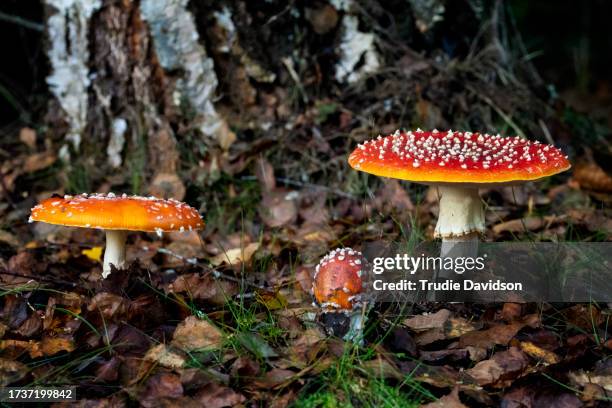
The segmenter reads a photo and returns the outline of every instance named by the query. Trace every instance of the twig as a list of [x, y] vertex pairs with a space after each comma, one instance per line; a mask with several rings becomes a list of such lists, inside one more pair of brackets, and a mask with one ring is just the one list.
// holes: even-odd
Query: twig
[[281, 59], [283, 64], [287, 69], [291, 77], [295, 83], [302, 97], [303, 103], [307, 104], [309, 100], [304, 89], [303, 85], [300, 80], [299, 76], [295, 70], [293, 62], [290, 57], [285, 57]]
[[0, 21], [4, 21], [18, 25], [32, 30], [41, 32], [44, 31], [44, 25], [42, 24], [31, 21], [18, 16], [10, 15], [0, 11]]
[[486, 103], [499, 115], [500, 115], [505, 122], [514, 129], [514, 130], [521, 138], [525, 139], [527, 138], [525, 134], [517, 124], [513, 121], [511, 117], [502, 111], [489, 97], [478, 92], [471, 86], [468, 86], [467, 88]]
[[294, 1], [290, 1], [284, 9], [278, 13], [270, 17], [264, 24], [264, 26], [268, 25], [272, 23], [289, 11], [293, 6]]
[[538, 122], [543, 132], [546, 139], [549, 144], [553, 145], [555, 144], [551, 134], [548, 128], [542, 119], [539, 119]]
[[49, 278], [42, 276], [34, 276], [16, 273], [8, 271], [4, 269], [0, 269], [0, 275], [6, 275], [25, 278], [33, 280], [34, 282], [39, 281], [54, 283], [58, 283], [74, 287], [78, 285], [76, 283], [55, 278]]

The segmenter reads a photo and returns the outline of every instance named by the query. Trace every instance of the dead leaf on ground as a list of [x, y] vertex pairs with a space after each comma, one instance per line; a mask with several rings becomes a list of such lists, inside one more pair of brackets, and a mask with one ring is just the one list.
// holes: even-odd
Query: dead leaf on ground
[[98, 311], [106, 319], [111, 319], [111, 318], [125, 315], [129, 306], [129, 300], [122, 297], [121, 296], [106, 292], [96, 294], [92, 299], [90, 303], [87, 307], [89, 311]]
[[588, 384], [594, 384], [599, 386], [608, 392], [612, 392], [612, 360], [608, 360], [606, 361], [602, 361], [598, 363], [594, 370], [590, 371], [581, 370], [574, 372], [570, 372], [568, 376], [572, 383], [584, 387]]
[[554, 216], [548, 216], [540, 217], [532, 216], [519, 219], [516, 219], [500, 223], [492, 227], [494, 234], [498, 235], [505, 232], [514, 233], [538, 230], [545, 227], [547, 228], [562, 219], [562, 218]]
[[115, 356], [110, 358], [110, 360], [102, 362], [96, 369], [95, 374], [95, 382], [111, 382], [116, 381], [119, 377], [119, 370], [121, 363], [120, 358]]
[[498, 352], [493, 355], [491, 359], [485, 360], [478, 363], [472, 368], [465, 371], [468, 374], [481, 386], [506, 386], [510, 384], [517, 378], [523, 374], [529, 363], [527, 356], [519, 349], [514, 346], [505, 351]]
[[527, 326], [534, 327], [532, 328], [538, 327], [540, 322], [538, 314], [527, 315], [526, 317], [520, 321], [516, 321], [509, 324], [498, 324], [486, 330], [473, 331], [463, 334], [459, 340], [459, 347], [463, 348], [469, 346], [485, 348], [490, 348], [496, 345], [508, 345], [511, 339], [517, 335], [520, 330]]
[[459, 388], [455, 387], [451, 392], [451, 393], [442, 397], [438, 400], [421, 406], [421, 408], [467, 408], [467, 406], [462, 403], [459, 398]]
[[439, 340], [454, 338], [458, 337], [466, 333], [473, 332], [477, 328], [474, 324], [463, 318], [459, 317], [452, 317], [452, 313], [446, 309], [441, 309], [437, 313], [415, 316], [405, 320], [404, 324], [416, 332], [415, 341], [420, 345], [427, 345]]
[[224, 338], [223, 334], [220, 329], [208, 321], [199, 319], [194, 316], [190, 316], [178, 325], [174, 333], [171, 345], [184, 351], [207, 350], [219, 348], [223, 344]]
[[185, 363], [185, 357], [175, 351], [171, 350], [164, 344], [158, 344], [147, 351], [143, 359], [154, 362], [164, 367], [173, 369], [177, 369], [183, 367]]
[[315, 197], [307, 196], [308, 200], [302, 200], [302, 206], [299, 211], [299, 216], [304, 222], [304, 224], [309, 224], [316, 225], [320, 228], [325, 228], [329, 227], [330, 215], [327, 205], [327, 195], [323, 193], [316, 193]]
[[18, 361], [0, 358], [0, 386], [7, 386], [22, 379], [29, 371], [29, 368], [24, 364]]
[[183, 396], [183, 388], [179, 376], [175, 374], [162, 372], [151, 376], [139, 392], [140, 396], [139, 400], [140, 404], [146, 408], [152, 408], [161, 406], [160, 400], [168, 398], [173, 399], [179, 398]]
[[265, 224], [271, 228], [276, 228], [292, 224], [296, 221], [298, 213], [296, 202], [299, 193], [293, 191], [289, 191], [281, 189], [276, 189], [278, 190], [263, 193], [262, 201], [259, 207], [259, 214]]
[[508, 302], [503, 305], [501, 312], [501, 316], [505, 321], [509, 322], [518, 319], [522, 314], [523, 309], [523, 305], [519, 303], [510, 303]]
[[295, 274], [296, 280], [302, 290], [306, 293], [310, 294], [312, 290], [313, 278], [311, 272], [312, 268], [304, 266], [299, 266], [296, 270]]
[[414, 210], [414, 206], [407, 192], [396, 179], [384, 179], [384, 186], [378, 191], [374, 200], [374, 207], [380, 211], [388, 213], [394, 210], [402, 214], [407, 214], [407, 212]]
[[253, 255], [259, 248], [260, 244], [256, 242], [247, 245], [243, 248], [236, 248], [230, 249], [210, 259], [210, 263], [215, 266], [225, 263], [232, 265], [249, 262]]
[[408, 327], [417, 332], [425, 331], [431, 329], [436, 329], [443, 328], [446, 323], [452, 314], [451, 310], [442, 309], [434, 313], [419, 315], [406, 319], [403, 323]]
[[31, 155], [26, 158], [23, 167], [24, 171], [28, 173], [32, 173], [46, 168], [54, 164], [58, 157], [51, 151], [46, 152], [36, 153]]
[[220, 305], [225, 303], [227, 298], [231, 298], [238, 293], [237, 283], [221, 279], [214, 279], [210, 274], [206, 275], [202, 275], [198, 273], [179, 275], [173, 282], [167, 285], [167, 291], [174, 294], [185, 293], [190, 297], [194, 299], [205, 300], [211, 303]]
[[580, 187], [584, 189], [605, 192], [612, 192], [612, 176], [605, 172], [598, 164], [594, 163], [579, 162], [574, 165], [573, 174], [574, 179], [580, 184]]
[[339, 17], [338, 13], [334, 7], [328, 4], [324, 4], [317, 8], [306, 8], [306, 18], [311, 24], [315, 32], [320, 35], [325, 34], [333, 29], [337, 25]]
[[377, 357], [371, 360], [366, 361], [361, 364], [361, 367], [365, 370], [371, 373], [374, 377], [379, 378], [387, 378], [401, 380], [405, 377], [395, 364], [379, 355]]
[[161, 198], [173, 198], [180, 201], [184, 198], [186, 191], [185, 185], [176, 173], [164, 173], [158, 173], [151, 182], [148, 190], [151, 195]]
[[35, 358], [42, 357], [43, 355], [40, 349], [40, 344], [38, 341], [30, 340], [25, 340], [5, 339], [0, 341], [0, 350], [5, 357], [16, 358], [25, 352], [28, 352], [31, 358]]
[[261, 388], [273, 388], [291, 380], [296, 374], [295, 372], [287, 369], [274, 368], [269, 371], [263, 376], [253, 382], [254, 385]]
[[540, 360], [548, 364], [556, 364], [560, 362], [560, 358], [553, 352], [540, 347], [531, 342], [527, 341], [520, 342], [520, 347], [524, 352], [530, 356], [535, 359]]
[[43, 355], [48, 356], [52, 356], [62, 351], [71, 352], [75, 350], [75, 345], [73, 340], [65, 338], [57, 337], [44, 337], [40, 344], [40, 348]]
[[37, 136], [35, 130], [29, 127], [24, 127], [20, 129], [19, 135], [19, 139], [22, 143], [26, 144], [29, 148], [34, 149], [36, 148], [36, 140]]
[[249, 380], [257, 376], [260, 371], [260, 367], [259, 363], [246, 356], [240, 356], [233, 362], [231, 367], [230, 372], [231, 377], [235, 379], [242, 379]]
[[19, 334], [24, 337], [31, 337], [33, 336], [42, 330], [43, 317], [43, 313], [40, 309], [30, 314], [27, 320], [21, 324], [19, 328], [15, 330], [15, 333]]
[[195, 394], [194, 399], [207, 408], [219, 408], [236, 406], [245, 402], [246, 398], [241, 394], [228, 387], [212, 382], [202, 388]]

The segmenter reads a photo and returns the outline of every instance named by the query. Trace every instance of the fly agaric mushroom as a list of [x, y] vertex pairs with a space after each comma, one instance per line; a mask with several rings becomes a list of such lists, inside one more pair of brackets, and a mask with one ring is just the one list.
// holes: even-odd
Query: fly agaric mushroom
[[111, 263], [118, 269], [123, 269], [125, 265], [125, 245], [128, 231], [138, 231], [155, 232], [160, 235], [164, 232], [194, 230], [203, 228], [204, 223], [200, 214], [193, 208], [182, 202], [172, 199], [165, 200], [152, 197], [129, 196], [125, 195], [117, 196], [112, 193], [106, 194], [83, 194], [74, 196], [52, 197], [42, 201], [31, 210], [30, 222], [38, 221], [52, 224], [75, 227], [94, 228], [106, 231], [106, 247], [103, 265], [103, 279], [111, 273]]
[[[346, 340], [360, 340], [363, 329], [363, 311], [358, 307], [364, 305], [363, 289], [365, 285], [364, 280], [366, 261], [360, 252], [347, 248], [333, 250], [321, 259], [320, 263], [316, 266], [312, 290], [317, 303], [325, 314], [331, 317], [328, 330], [335, 334], [343, 333]], [[350, 318], [349, 327], [342, 329], [334, 326], [343, 326], [339, 322], [346, 321], [346, 317]]]
[[468, 132], [438, 131], [397, 131], [391, 135], [377, 138], [359, 145], [351, 154], [348, 160], [352, 168], [375, 175], [411, 181], [437, 187], [440, 198], [438, 221], [435, 230], [435, 238], [442, 238], [442, 256], [448, 255], [456, 242], [478, 242], [478, 235], [485, 230], [484, 210], [478, 192], [480, 188], [519, 184], [544, 178], [568, 170], [571, 166], [564, 154], [553, 146], [529, 141], [521, 138]]
[[547, 177], [569, 169], [571, 165], [561, 151], [552, 146], [515, 137], [464, 132], [440, 132], [436, 130], [427, 132], [419, 130], [412, 132], [396, 132], [392, 135], [371, 140], [359, 145], [349, 156], [349, 164], [355, 169], [380, 176], [401, 179], [429, 185], [437, 186], [440, 197], [440, 207], [438, 220], [435, 230], [435, 237], [445, 240], [464, 237], [473, 233], [483, 232], [485, 228], [484, 210], [478, 193], [479, 188], [518, 184]]

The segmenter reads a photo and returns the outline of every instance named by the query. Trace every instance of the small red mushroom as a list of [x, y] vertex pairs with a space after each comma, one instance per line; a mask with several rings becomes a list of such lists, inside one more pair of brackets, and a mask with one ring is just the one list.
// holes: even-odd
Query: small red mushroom
[[327, 330], [334, 334], [342, 334], [344, 339], [361, 342], [365, 315], [362, 307], [366, 304], [363, 290], [366, 285], [364, 281], [367, 262], [361, 253], [350, 248], [334, 249], [323, 258], [316, 267], [312, 291], [317, 303], [322, 309], [322, 317]]
[[342, 248], [333, 250], [323, 258], [317, 266], [315, 272], [313, 286], [313, 293], [317, 302], [321, 308], [328, 310], [351, 310], [361, 301], [363, 269], [365, 265], [365, 260], [360, 252], [354, 250], [349, 248]]

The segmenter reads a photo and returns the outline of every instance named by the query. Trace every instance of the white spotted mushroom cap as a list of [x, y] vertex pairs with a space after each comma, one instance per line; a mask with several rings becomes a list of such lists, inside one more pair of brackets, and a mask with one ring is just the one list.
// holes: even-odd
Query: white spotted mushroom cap
[[153, 197], [129, 196], [125, 194], [118, 196], [112, 193], [106, 194], [84, 194], [72, 196], [54, 197], [44, 200], [31, 210], [30, 222], [37, 221], [66, 226], [93, 228], [108, 230], [123, 230], [157, 232], [196, 230], [204, 227], [204, 222], [197, 210], [182, 202], [172, 199], [161, 199]]
[[334, 249], [322, 259], [315, 269], [313, 288], [313, 293], [318, 304], [323, 308], [331, 310], [350, 310], [360, 302], [363, 288], [363, 280], [366, 260], [361, 253], [350, 248]]
[[567, 158], [560, 150], [553, 146], [516, 137], [504, 137], [497, 135], [452, 131], [424, 131], [418, 130], [405, 132], [397, 131], [391, 135], [374, 139], [359, 145], [351, 154], [348, 161], [352, 168], [375, 175], [429, 184], [467, 184], [482, 188], [487, 185], [511, 184], [540, 179], [569, 169], [571, 166]]

